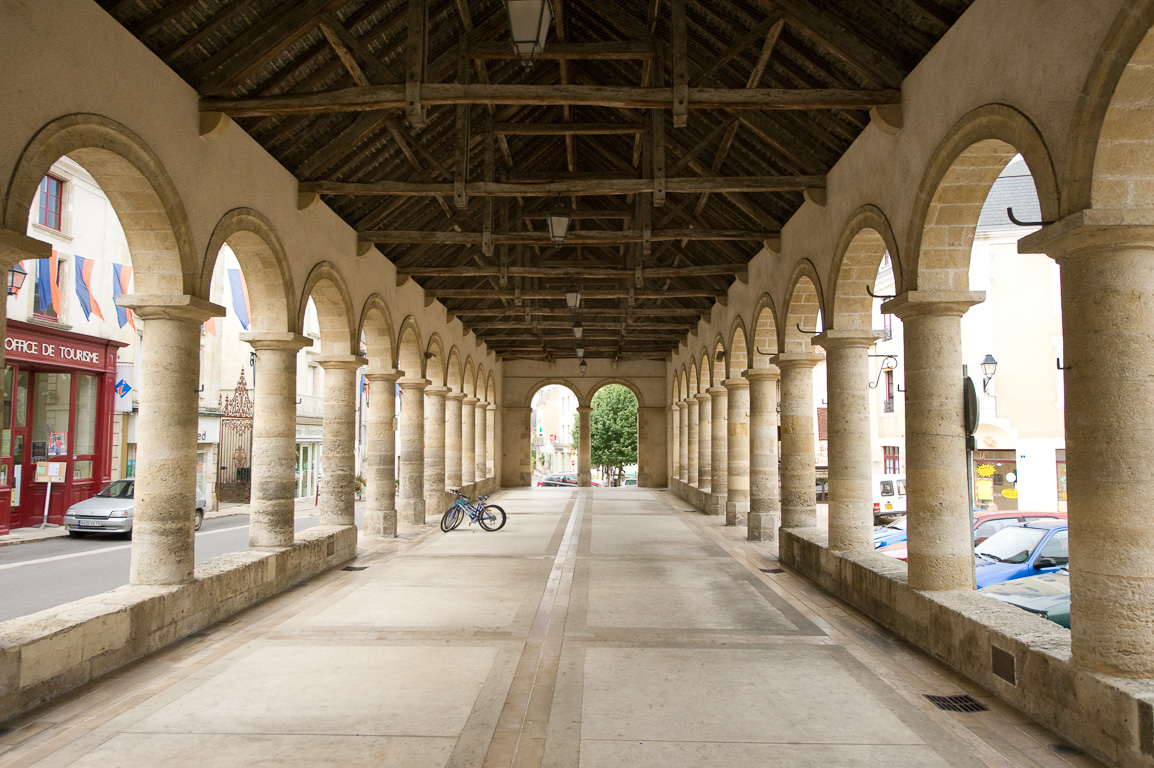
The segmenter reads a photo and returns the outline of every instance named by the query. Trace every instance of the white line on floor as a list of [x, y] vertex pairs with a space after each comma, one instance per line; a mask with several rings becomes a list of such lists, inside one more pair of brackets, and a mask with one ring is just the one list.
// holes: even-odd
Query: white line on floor
[[[131, 543], [122, 545], [62, 555], [36, 559], [1, 565], [0, 570], [3, 570], [25, 566], [105, 553], [125, 550], [131, 548]], [[248, 528], [247, 524], [197, 533], [197, 537], [204, 536]]]

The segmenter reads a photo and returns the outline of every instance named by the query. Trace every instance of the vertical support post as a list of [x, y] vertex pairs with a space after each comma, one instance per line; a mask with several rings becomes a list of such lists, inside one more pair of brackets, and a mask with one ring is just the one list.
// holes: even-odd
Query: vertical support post
[[582, 406], [577, 409], [579, 416], [578, 467], [578, 487], [591, 487], [591, 417], [592, 407]]
[[401, 471], [398, 507], [402, 520], [408, 524], [421, 525], [425, 523], [424, 475], [424, 391], [431, 381], [421, 378], [402, 378], [397, 383], [401, 390], [402, 399], [399, 430]]
[[428, 0], [409, 0], [407, 19], [405, 106], [406, 116], [413, 127], [422, 127], [426, 125], [426, 112], [421, 103], [421, 85], [425, 78], [427, 31], [428, 33]]
[[440, 515], [444, 510], [446, 455], [445, 447], [445, 405], [448, 388], [437, 386], [424, 389], [425, 404], [424, 437], [424, 486], [425, 506], [427, 514]]
[[750, 384], [744, 377], [725, 380], [724, 385], [728, 392], [728, 433], [726, 449], [727, 492], [725, 510], [727, 526], [739, 526], [745, 524], [749, 512], [750, 496]]
[[728, 390], [723, 387], [714, 387], [709, 390], [712, 411], [711, 416], [711, 491], [707, 512], [712, 515], [725, 515], [728, 492]]
[[368, 361], [361, 355], [324, 355], [317, 359], [324, 372], [323, 443], [324, 467], [321, 479], [320, 525], [346, 526], [355, 525], [355, 428], [356, 370]]
[[711, 396], [707, 390], [697, 394], [698, 422], [698, 489], [704, 491], [712, 487], [712, 415]]
[[[460, 211], [466, 210], [468, 205], [466, 188], [469, 172], [469, 115], [470, 105], [459, 103], [456, 107], [456, 116], [455, 157], [453, 173], [454, 177], [454, 205]], [[467, 85], [469, 78], [469, 65], [467, 36], [462, 36], [458, 51], [458, 62], [457, 83]]]
[[686, 128], [688, 113], [688, 95], [689, 91], [688, 78], [686, 0], [671, 0], [672, 18], [673, 93], [673, 127], [678, 128]]
[[461, 420], [461, 442], [462, 446], [461, 461], [461, 483], [466, 486], [471, 485], [476, 481], [476, 448], [477, 444], [476, 435], [476, 408], [478, 400], [472, 397], [467, 397], [462, 401]]
[[395, 457], [396, 441], [395, 420], [395, 387], [400, 374], [395, 371], [367, 373], [370, 398], [368, 432], [368, 447], [366, 459], [366, 475], [368, 496], [363, 525], [365, 537], [391, 538], [397, 536], [396, 482]]
[[449, 392], [445, 397], [445, 452], [444, 456], [445, 466], [445, 475], [444, 484], [451, 488], [461, 488], [463, 475], [462, 468], [463, 442], [462, 415], [462, 403], [465, 394], [461, 392]]
[[689, 484], [689, 427], [691, 406], [687, 398], [680, 401], [679, 414], [679, 441], [678, 476], [682, 483]]
[[816, 526], [816, 507], [815, 488], [816, 478], [815, 413], [813, 399], [813, 369], [823, 358], [822, 354], [810, 352], [776, 354], [770, 361], [781, 370], [781, 489], [782, 493], [781, 528], [808, 528]]
[[749, 381], [750, 403], [750, 503], [747, 538], [752, 541], [776, 541], [781, 508], [779, 475], [777, 394], [780, 370], [772, 365], [766, 370], [747, 370], [743, 376]]

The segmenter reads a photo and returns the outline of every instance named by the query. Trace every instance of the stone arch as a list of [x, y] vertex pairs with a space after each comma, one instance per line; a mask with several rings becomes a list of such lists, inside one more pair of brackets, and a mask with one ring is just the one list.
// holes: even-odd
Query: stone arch
[[402, 372], [403, 377], [411, 379], [419, 379], [424, 377], [424, 349], [418, 324], [413, 316], [409, 316], [404, 319], [398, 332], [397, 351], [397, 369]]
[[847, 223], [838, 244], [829, 278], [831, 311], [827, 326], [843, 330], [864, 330], [872, 327], [875, 300], [866, 290], [877, 292], [875, 283], [879, 267], [885, 254], [889, 253], [893, 268], [896, 291], [902, 292], [902, 275], [895, 237], [887, 219], [880, 209], [871, 205], [865, 205], [857, 210]]
[[633, 383], [626, 379], [618, 378], [609, 378], [597, 381], [589, 391], [586, 400], [583, 405], [590, 405], [593, 397], [599, 390], [607, 386], [616, 384], [623, 386], [630, 390], [634, 395], [637, 401], [639, 409], [644, 406], [643, 398], [639, 389]]
[[734, 321], [730, 334], [730, 343], [726, 361], [727, 367], [727, 378], [737, 378], [749, 367], [750, 352], [748, 345], [748, 338], [743, 318], [739, 317]]
[[201, 260], [196, 252], [190, 224], [181, 198], [159, 158], [143, 140], [124, 125], [96, 114], [72, 114], [53, 120], [40, 129], [25, 148], [15, 167], [3, 200], [3, 227], [22, 234], [28, 230], [29, 213], [42, 179], [57, 160], [66, 155], [79, 163], [91, 174], [107, 196], [123, 228], [133, 261], [135, 294], [198, 295]]
[[679, 401], [689, 397], [688, 382], [688, 375], [686, 367], [683, 363], [679, 373]]
[[366, 301], [361, 314], [358, 336], [364, 343], [370, 369], [374, 371], [383, 371], [395, 368], [396, 358], [393, 340], [394, 332], [388, 307], [381, 295], [374, 293]]
[[[1141, 136], [1125, 129], [1118, 119], [1128, 114], [1126, 125], [1148, 123], [1152, 119], [1150, 106], [1136, 103], [1124, 107], [1118, 93], [1139, 93], [1150, 88], [1148, 64], [1154, 40], [1154, 0], [1133, 0], [1119, 13], [1098, 51], [1075, 107], [1071, 131], [1070, 151], [1066, 154], [1060, 215], [1065, 216], [1091, 207], [1116, 208], [1121, 194], [1130, 185], [1111, 182], [1109, 172], [1117, 163], [1109, 156], [1122, 148], [1123, 138], [1141, 142]], [[1151, 153], [1147, 152], [1143, 159], [1148, 170]], [[1140, 89], [1135, 92], [1128, 84]]]
[[433, 387], [441, 387], [445, 385], [446, 376], [445, 372], [446, 366], [445, 352], [439, 334], [434, 332], [429, 339], [424, 357], [425, 377], [430, 380]]
[[923, 177], [912, 211], [903, 288], [907, 290], [968, 291], [970, 254], [980, 212], [993, 184], [1003, 169], [1016, 154], [1022, 154], [1035, 183], [1043, 220], [1056, 221], [1060, 208], [1060, 194], [1050, 154], [1040, 133], [1024, 114], [1006, 105], [992, 104], [976, 109], [961, 118], [936, 150]]
[[488, 374], [486, 388], [486, 401], [490, 403], [497, 403], [497, 389], [494, 375], [492, 371], [489, 371]]
[[446, 366], [446, 385], [454, 392], [463, 392], [462, 382], [461, 361], [460, 353], [457, 347], [453, 346], [450, 350]]
[[305, 309], [309, 298], [313, 299], [317, 312], [321, 338], [321, 353], [325, 355], [350, 355], [359, 352], [359, 342], [352, 336], [356, 326], [350, 294], [345, 280], [330, 262], [322, 262], [314, 266], [307, 279], [302, 293], [296, 324], [297, 332], [303, 334]]
[[524, 403], [525, 407], [531, 408], [533, 399], [538, 392], [548, 386], [561, 386], [571, 391], [575, 399], [579, 406], [588, 406], [587, 398], [583, 398], [580, 392], [570, 379], [558, 377], [549, 377], [541, 380], [533, 384], [528, 391]]
[[705, 392], [713, 386], [713, 375], [714, 371], [713, 358], [708, 349], [703, 349], [700, 358], [700, 365], [698, 371], [700, 377], [699, 392]]
[[462, 378], [462, 389], [466, 396], [470, 398], [475, 397], [476, 387], [476, 372], [471, 356], [466, 356], [464, 364]]
[[750, 346], [751, 358], [750, 369], [761, 370], [767, 369], [770, 365], [770, 358], [779, 353], [778, 332], [779, 325], [777, 311], [773, 301], [769, 294], [762, 294], [755, 308], [754, 315], [754, 327]]
[[727, 377], [727, 363], [729, 355], [723, 335], [720, 332], [716, 334], [714, 342], [712, 346], [711, 356], [713, 368], [713, 385], [720, 388]]
[[237, 208], [226, 213], [217, 224], [210, 238], [201, 272], [198, 296], [209, 301], [213, 274], [221, 248], [227, 244], [236, 256], [244, 275], [252, 307], [251, 327], [254, 332], [282, 332], [292, 329], [292, 319], [298, 315], [298, 308], [291, 305], [296, 294], [286, 252], [270, 221], [257, 211], [246, 208]]
[[811, 340], [814, 333], [821, 331], [824, 317], [821, 284], [816, 270], [810, 261], [802, 259], [795, 269], [785, 296], [786, 315], [785, 326], [781, 334], [781, 350], [787, 353], [811, 351]]
[[475, 392], [474, 396], [480, 401], [485, 402], [485, 393], [486, 371], [483, 363], [478, 363], [476, 368], [474, 388]]
[[687, 397], [695, 397], [699, 390], [699, 382], [696, 358], [690, 362], [687, 374], [688, 387], [687, 390]]

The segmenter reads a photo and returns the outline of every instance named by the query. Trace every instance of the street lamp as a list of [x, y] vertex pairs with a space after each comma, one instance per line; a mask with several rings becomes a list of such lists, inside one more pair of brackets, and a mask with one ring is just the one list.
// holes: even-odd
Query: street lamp
[[16, 263], [8, 272], [8, 296], [15, 296], [22, 287], [27, 276], [27, 272], [20, 263]]
[[988, 394], [987, 387], [994, 377], [998, 363], [992, 354], [987, 354], [983, 360], [981, 366], [983, 373], [983, 392]]
[[588, 365], [586, 361], [582, 359], [579, 365], [579, 369], [582, 376], [584, 376], [587, 370]]
[[551, 241], [556, 247], [564, 244], [572, 219], [572, 211], [564, 205], [559, 195], [556, 203], [548, 214], [547, 222]]
[[575, 338], [579, 340], [583, 338], [583, 326], [580, 321], [576, 321], [572, 329], [574, 334]]
[[575, 287], [570, 287], [564, 294], [566, 303], [569, 309], [574, 310], [578, 308], [580, 301], [580, 291]]
[[551, 0], [505, 0], [513, 51], [524, 67], [529, 68], [541, 54], [553, 19]]

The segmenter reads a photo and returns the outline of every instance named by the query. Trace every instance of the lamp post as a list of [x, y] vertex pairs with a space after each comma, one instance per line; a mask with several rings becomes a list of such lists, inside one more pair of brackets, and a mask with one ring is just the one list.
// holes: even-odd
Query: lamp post
[[524, 67], [529, 68], [541, 54], [553, 19], [553, 12], [550, 0], [504, 0], [508, 18], [513, 51]]
[[8, 296], [16, 296], [22, 287], [28, 274], [21, 264], [17, 263], [8, 271]]

